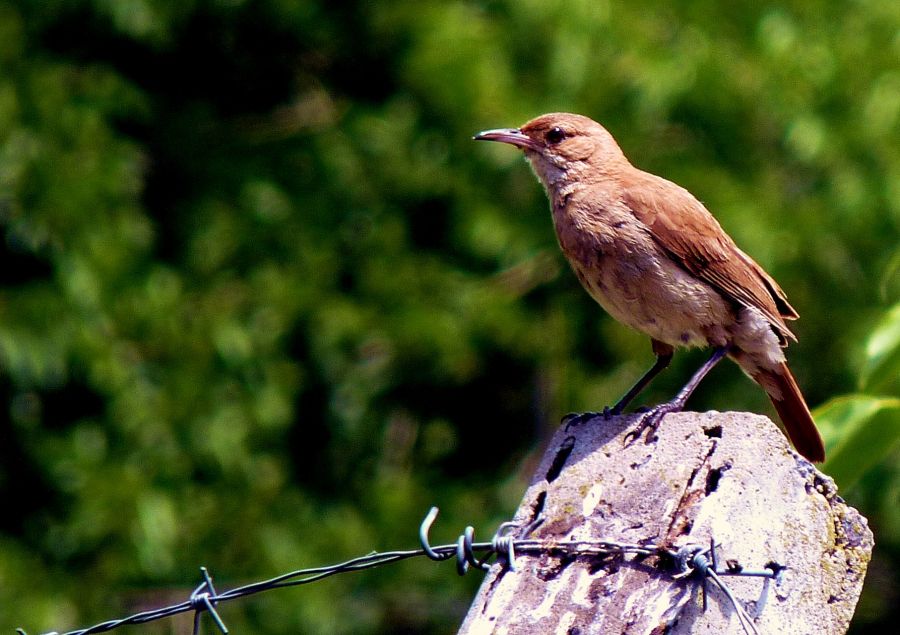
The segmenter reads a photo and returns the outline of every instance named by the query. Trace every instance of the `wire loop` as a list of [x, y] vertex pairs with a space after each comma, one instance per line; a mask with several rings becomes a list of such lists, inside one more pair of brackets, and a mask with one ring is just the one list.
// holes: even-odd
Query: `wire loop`
[[428, 558], [437, 561], [442, 561], [451, 558], [453, 553], [438, 553], [431, 547], [429, 537], [430, 530], [436, 519], [439, 513], [439, 508], [433, 505], [428, 512], [420, 525], [419, 532], [419, 537], [420, 543], [425, 554]]

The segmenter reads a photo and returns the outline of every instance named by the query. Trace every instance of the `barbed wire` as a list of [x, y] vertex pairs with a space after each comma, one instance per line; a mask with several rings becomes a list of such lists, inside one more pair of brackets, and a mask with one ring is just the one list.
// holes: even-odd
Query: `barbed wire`
[[[551, 555], [606, 556], [618, 555], [659, 556], [661, 562], [672, 564], [659, 567], [677, 580], [694, 577], [701, 582], [703, 609], [707, 608], [709, 582], [721, 590], [737, 614], [742, 627], [748, 635], [759, 635], [752, 620], [722, 578], [728, 576], [760, 577], [777, 579], [785, 567], [771, 562], [763, 570], [748, 570], [732, 562], [725, 569], [719, 568], [715, 542], [711, 538], [709, 546], [690, 544], [677, 549], [649, 543], [642, 544], [613, 541], [589, 541], [575, 540], [551, 541], [515, 537], [514, 531], [525, 537], [543, 522], [540, 518], [526, 525], [510, 522], [502, 522], [490, 541], [476, 543], [474, 528], [468, 525], [455, 543], [431, 546], [429, 534], [440, 510], [432, 506], [419, 526], [420, 549], [374, 552], [332, 565], [295, 570], [269, 579], [241, 586], [218, 593], [207, 567], [200, 567], [202, 581], [184, 601], [168, 606], [140, 612], [124, 618], [105, 621], [86, 628], [60, 633], [53, 631], [42, 635], [87, 635], [110, 631], [126, 625], [142, 624], [190, 612], [194, 612], [193, 635], [199, 635], [202, 614], [208, 613], [222, 635], [229, 632], [216, 607], [221, 603], [276, 589], [305, 585], [338, 574], [365, 570], [408, 559], [423, 556], [435, 561], [443, 561], [455, 558], [458, 575], [465, 575], [472, 567], [485, 571], [490, 569], [489, 561], [494, 556], [511, 571], [516, 571], [516, 558], [523, 555]], [[28, 635], [24, 629], [16, 628], [17, 635]]]

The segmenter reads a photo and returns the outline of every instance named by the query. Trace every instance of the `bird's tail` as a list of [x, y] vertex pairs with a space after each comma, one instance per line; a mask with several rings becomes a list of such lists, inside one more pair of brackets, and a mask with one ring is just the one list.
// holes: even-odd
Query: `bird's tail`
[[785, 428], [787, 435], [799, 453], [812, 462], [821, 462], [825, 460], [825, 452], [822, 439], [798, 386], [786, 363], [782, 363], [772, 370], [760, 370], [753, 377], [767, 392]]

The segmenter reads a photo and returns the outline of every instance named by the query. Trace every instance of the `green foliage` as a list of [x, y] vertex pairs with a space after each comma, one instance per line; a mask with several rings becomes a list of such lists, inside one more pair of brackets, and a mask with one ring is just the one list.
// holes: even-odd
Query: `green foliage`
[[900, 388], [900, 302], [886, 313], [880, 323], [876, 325], [865, 348], [866, 359], [860, 375], [860, 388], [865, 390], [897, 393]]
[[823, 469], [843, 487], [851, 486], [868, 470], [895, 452], [900, 436], [900, 399], [872, 397], [865, 395], [848, 395], [831, 400], [815, 411], [815, 418], [828, 442], [828, 459]]
[[870, 394], [854, 394], [838, 396], [823, 404], [814, 414], [828, 445], [828, 459], [823, 468], [843, 487], [851, 486], [868, 470], [894, 453], [900, 440], [900, 398], [879, 395], [900, 395], [900, 307], [899, 303], [888, 311], [880, 323], [876, 325], [864, 349], [865, 356], [860, 376], [860, 389]]
[[[56, 0], [0, 3], [0, 353], [0, 489], [7, 511], [0, 523], [0, 629], [63, 630], [182, 597], [204, 563], [224, 586], [380, 549], [414, 545], [416, 523], [432, 503], [442, 506], [437, 539], [471, 523], [487, 532], [515, 509], [529, 460], [563, 413], [611, 404], [651, 361], [647, 340], [611, 322], [578, 287], [555, 247], [543, 194], [516, 152], [469, 141], [478, 129], [517, 125], [544, 111], [584, 112], [606, 124], [636, 164], [680, 182], [702, 198], [736, 240], [779, 280], [802, 315], [788, 357], [827, 434], [831, 471], [876, 528], [881, 570], [894, 571], [900, 546], [898, 423], [900, 352], [900, 77], [896, 68], [900, 5], [884, 2], [680, 3], [519, 0], [338, 3], [286, 0]], [[222, 609], [233, 630], [260, 632], [451, 632], [478, 580], [458, 580], [448, 565], [410, 564], [266, 596]], [[721, 368], [696, 393], [692, 408], [768, 410], [763, 394], [734, 368]], [[896, 581], [867, 588], [859, 627], [885, 628], [897, 618], [888, 590]], [[702, 357], [682, 353], [644, 398], [658, 401], [674, 392]]]

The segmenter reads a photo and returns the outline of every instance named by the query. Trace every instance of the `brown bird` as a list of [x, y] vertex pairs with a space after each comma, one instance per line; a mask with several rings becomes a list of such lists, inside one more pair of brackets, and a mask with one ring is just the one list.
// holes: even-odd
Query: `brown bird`
[[548, 195], [558, 242], [584, 288], [616, 320], [650, 336], [656, 362], [606, 414], [619, 414], [671, 360], [675, 347], [715, 347], [715, 353], [695, 374], [672, 401], [655, 406], [642, 415], [636, 434], [655, 428], [666, 413], [680, 411], [705, 375], [726, 355], [767, 392], [797, 450], [811, 461], [824, 461], [824, 445], [799, 388], [786, 363], [783, 350], [795, 337], [785, 322], [798, 317], [779, 285], [727, 235], [709, 211], [687, 190], [667, 180], [633, 167], [607, 129], [585, 116], [555, 112], [535, 118], [520, 128], [482, 131], [474, 139], [508, 143], [521, 148]]

